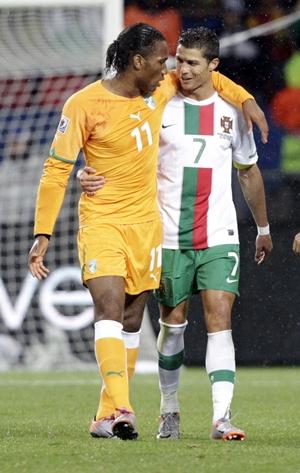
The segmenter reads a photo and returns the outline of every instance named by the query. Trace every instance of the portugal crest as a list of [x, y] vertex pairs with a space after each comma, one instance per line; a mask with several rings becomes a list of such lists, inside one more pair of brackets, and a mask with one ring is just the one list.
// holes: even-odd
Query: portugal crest
[[224, 115], [221, 119], [221, 126], [223, 129], [223, 133], [231, 134], [230, 133], [231, 129], [232, 131], [233, 120], [232, 118], [225, 116]]

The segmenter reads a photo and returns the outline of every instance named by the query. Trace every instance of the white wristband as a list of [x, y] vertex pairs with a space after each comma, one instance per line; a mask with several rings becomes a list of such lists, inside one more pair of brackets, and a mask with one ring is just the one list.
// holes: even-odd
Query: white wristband
[[265, 236], [270, 234], [270, 228], [269, 224], [267, 225], [262, 227], [258, 226], [257, 227], [257, 232], [259, 236]]

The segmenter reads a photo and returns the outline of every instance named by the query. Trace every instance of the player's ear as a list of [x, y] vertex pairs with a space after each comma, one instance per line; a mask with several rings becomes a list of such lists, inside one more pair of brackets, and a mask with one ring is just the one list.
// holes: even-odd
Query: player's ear
[[209, 64], [209, 71], [211, 72], [215, 70], [219, 65], [219, 58], [215, 58], [211, 60]]
[[134, 69], [139, 71], [140, 70], [142, 69], [144, 62], [144, 58], [139, 54], [135, 54], [133, 57], [132, 62], [133, 60], [133, 65]]

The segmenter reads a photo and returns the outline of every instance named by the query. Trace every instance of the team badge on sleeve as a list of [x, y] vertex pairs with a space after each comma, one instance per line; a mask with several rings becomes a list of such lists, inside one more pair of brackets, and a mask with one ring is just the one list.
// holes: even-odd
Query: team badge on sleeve
[[221, 119], [221, 126], [223, 129], [223, 133], [231, 134], [230, 133], [230, 132], [232, 129], [233, 123], [233, 119], [229, 117], [225, 116], [224, 115]]
[[69, 125], [70, 121], [70, 119], [63, 115], [62, 116], [58, 126], [58, 131], [62, 133], [65, 133]]
[[156, 107], [156, 103], [153, 97], [149, 94], [149, 95], [144, 96], [144, 101], [151, 110], [154, 110]]

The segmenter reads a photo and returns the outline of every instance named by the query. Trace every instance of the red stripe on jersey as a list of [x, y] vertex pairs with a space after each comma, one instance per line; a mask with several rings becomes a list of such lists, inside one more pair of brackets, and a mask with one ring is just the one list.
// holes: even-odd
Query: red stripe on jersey
[[208, 168], [198, 168], [198, 181], [197, 186], [196, 197], [194, 205], [194, 213], [193, 236], [193, 248], [197, 249], [204, 248], [208, 248], [207, 229], [207, 223], [208, 201], [211, 192], [212, 178], [212, 169]]
[[214, 135], [214, 103], [210, 103], [212, 104], [201, 106], [199, 108], [199, 115], [200, 113], [199, 122], [199, 134], [202, 135]]

